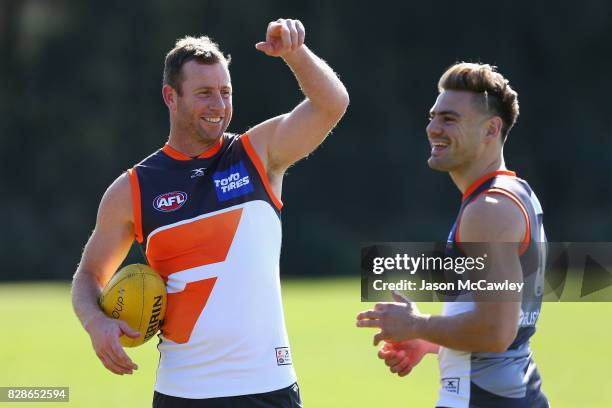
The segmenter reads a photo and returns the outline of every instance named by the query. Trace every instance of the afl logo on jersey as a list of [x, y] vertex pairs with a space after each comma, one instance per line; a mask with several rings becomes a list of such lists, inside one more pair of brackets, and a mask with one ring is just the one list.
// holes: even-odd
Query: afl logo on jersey
[[153, 205], [156, 210], [163, 212], [171, 212], [177, 210], [182, 207], [187, 200], [187, 194], [178, 190], [173, 192], [165, 193], [158, 196], [153, 200]]

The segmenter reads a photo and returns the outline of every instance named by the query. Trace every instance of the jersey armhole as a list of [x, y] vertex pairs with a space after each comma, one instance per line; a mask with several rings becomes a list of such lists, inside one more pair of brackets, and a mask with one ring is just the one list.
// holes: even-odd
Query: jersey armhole
[[[521, 244], [519, 248], [519, 256], [522, 256], [526, 251], [530, 243], [531, 236], [530, 223], [528, 213], [523, 204], [515, 195], [508, 191], [500, 188], [492, 188], [485, 190], [479, 194], [473, 199], [475, 199], [482, 194], [488, 193], [489, 194], [500, 194], [505, 196], [512, 200], [518, 206], [522, 213], [525, 219], [526, 224], [526, 228], [525, 235]], [[459, 215], [454, 238], [456, 243], [460, 245], [460, 240], [459, 227], [461, 220], [462, 209], [460, 216]]]
[[283, 206], [282, 202], [274, 193], [269, 182], [266, 172], [260, 159], [257, 153], [251, 144], [247, 133], [243, 133], [239, 138], [248, 156], [252, 163], [255, 167], [263, 183], [267, 193], [273, 203], [278, 210], [281, 210]]
[[138, 178], [135, 168], [131, 168], [127, 170], [129, 177], [131, 189], [132, 202], [134, 219], [134, 232], [135, 238], [139, 244], [143, 242], [142, 228], [141, 207], [140, 190]]

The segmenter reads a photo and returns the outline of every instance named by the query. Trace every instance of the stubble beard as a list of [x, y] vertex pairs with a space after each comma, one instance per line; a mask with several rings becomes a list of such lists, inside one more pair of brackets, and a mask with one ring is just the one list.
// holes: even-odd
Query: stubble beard
[[211, 134], [204, 128], [200, 118], [193, 118], [187, 115], [182, 115], [178, 122], [180, 132], [192, 140], [199, 144], [210, 144], [219, 140], [223, 135], [227, 129], [229, 123], [225, 123], [217, 134]]
[[[438, 157], [430, 156], [427, 162], [429, 167], [434, 170], [442, 172], [451, 172], [461, 168], [475, 158], [469, 157], [470, 155], [465, 154], [461, 154], [461, 152], [445, 152], [442, 157]], [[454, 156], [453, 156], [449, 153], [454, 153]], [[450, 147], [446, 148], [450, 150]]]
[[220, 130], [212, 134], [205, 128], [204, 120], [198, 117], [193, 120], [192, 124], [194, 137], [200, 142], [207, 143], [215, 142], [222, 138], [226, 131], [229, 125], [229, 121], [226, 122], [226, 117], [223, 117]]
[[428, 160], [427, 161], [429, 167], [433, 170], [443, 172], [449, 172], [453, 170], [456, 166], [453, 166], [453, 165], [452, 161], [446, 160], [440, 160], [440, 158], [430, 156]]
[[215, 141], [217, 141], [222, 137], [228, 127], [225, 125], [215, 134], [211, 134], [205, 129], [200, 125], [200, 121], [199, 119], [197, 125], [194, 130], [194, 137], [196, 137], [199, 142], [208, 143]]

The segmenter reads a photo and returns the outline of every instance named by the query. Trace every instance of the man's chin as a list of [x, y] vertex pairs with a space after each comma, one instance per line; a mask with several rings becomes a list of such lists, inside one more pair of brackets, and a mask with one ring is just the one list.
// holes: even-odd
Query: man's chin
[[449, 166], [433, 157], [430, 157], [427, 162], [429, 167], [434, 170], [442, 172], [447, 172], [451, 170], [450, 166]]
[[199, 132], [199, 136], [201, 141], [207, 143], [212, 143], [218, 141], [223, 135], [225, 131], [225, 129], [221, 130], [214, 133], [204, 132]]

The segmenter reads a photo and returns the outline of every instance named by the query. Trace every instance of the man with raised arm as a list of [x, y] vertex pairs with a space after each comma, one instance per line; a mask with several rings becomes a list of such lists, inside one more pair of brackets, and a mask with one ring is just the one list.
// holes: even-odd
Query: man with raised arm
[[280, 19], [268, 25], [265, 41], [256, 44], [256, 49], [269, 56], [282, 58], [293, 72], [306, 98], [290, 112], [270, 119], [239, 135], [226, 133], [232, 117], [232, 85], [228, 68], [229, 60], [208, 37], [186, 37], [179, 40], [165, 58], [162, 94], [169, 111], [170, 131], [166, 145], [114, 180], [101, 200], [95, 229], [86, 246], [74, 278], [72, 296], [75, 311], [91, 338], [96, 354], [107, 369], [119, 375], [130, 374], [137, 368], [120, 346], [118, 337], [138, 335], [123, 322], [106, 317], [97, 304], [100, 292], [126, 256], [134, 239], [140, 244], [150, 266], [160, 274], [167, 286], [168, 306], [159, 344], [160, 358], [153, 403], [154, 407], [294, 407], [301, 406], [285, 325], [280, 292], [279, 263], [281, 240], [281, 195], [283, 176], [289, 166], [312, 152], [324, 139], [344, 114], [349, 102], [347, 91], [330, 67], [304, 44], [305, 29], [299, 20]]

